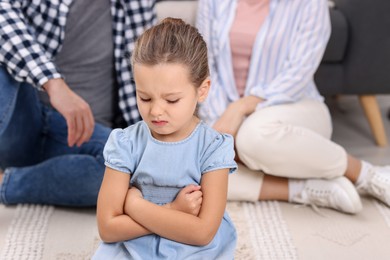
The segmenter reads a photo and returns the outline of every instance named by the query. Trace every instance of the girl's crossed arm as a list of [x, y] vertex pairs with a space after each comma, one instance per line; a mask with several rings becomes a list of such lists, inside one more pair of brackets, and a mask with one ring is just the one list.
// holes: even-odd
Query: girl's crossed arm
[[[98, 198], [97, 209], [97, 217], [99, 233], [102, 240], [109, 243], [127, 240], [153, 233], [135, 221], [124, 212], [125, 202], [129, 189], [130, 175], [107, 167], [104, 176], [104, 177]], [[172, 211], [177, 210], [185, 212], [188, 214], [198, 215], [202, 201], [202, 192], [199, 191], [200, 186], [190, 185], [181, 190], [174, 202], [164, 205], [163, 207], [171, 209]]]
[[168, 209], [154, 204], [142, 198], [140, 191], [135, 188], [131, 188], [127, 196], [127, 200], [125, 212], [133, 219], [148, 230], [163, 237], [179, 242], [198, 246], [207, 245], [214, 237], [221, 223], [225, 210], [227, 197], [228, 169], [221, 169], [203, 174], [201, 184], [203, 197], [201, 209], [198, 216], [187, 214], [183, 212]]

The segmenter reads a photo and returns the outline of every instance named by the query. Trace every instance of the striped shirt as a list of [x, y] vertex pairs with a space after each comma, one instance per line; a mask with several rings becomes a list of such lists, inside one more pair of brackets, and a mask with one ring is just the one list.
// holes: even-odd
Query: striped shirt
[[[18, 81], [27, 82], [42, 90], [42, 85], [50, 79], [62, 77], [53, 61], [56, 55], [60, 51], [65, 35], [66, 20], [72, 0], [57, 0], [53, 1], [47, 0], [38, 1], [26, 0], [5, 0], [0, 2], [0, 65], [5, 67], [10, 74]], [[116, 77], [119, 88], [119, 106], [127, 123], [132, 124], [141, 119], [136, 105], [135, 88], [128, 54], [132, 51], [136, 38], [156, 22], [156, 15], [154, 9], [155, 0], [125, 0], [123, 1], [111, 1], [111, 7]]]
[[[258, 109], [274, 105], [296, 102], [303, 99], [323, 100], [316, 87], [313, 76], [319, 65], [330, 36], [330, 21], [327, 0], [271, 0], [269, 14], [257, 34], [252, 52], [244, 96], [252, 95], [266, 99], [257, 106]], [[199, 0], [197, 26], [208, 45], [208, 52], [212, 85], [207, 99], [200, 107], [199, 114], [203, 120], [212, 125], [222, 114], [230, 103], [240, 98], [235, 84], [232, 64], [232, 60], [229, 37], [229, 32], [234, 19], [238, 0]]]

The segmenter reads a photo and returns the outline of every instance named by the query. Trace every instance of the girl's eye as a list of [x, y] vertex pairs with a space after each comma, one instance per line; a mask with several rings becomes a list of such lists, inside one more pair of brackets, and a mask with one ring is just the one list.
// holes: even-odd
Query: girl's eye
[[143, 102], [148, 102], [152, 99], [148, 98], [150, 99], [146, 98], [141, 98], [139, 99]]
[[175, 99], [177, 100], [167, 100], [168, 103], [171, 104], [177, 103], [180, 99]]

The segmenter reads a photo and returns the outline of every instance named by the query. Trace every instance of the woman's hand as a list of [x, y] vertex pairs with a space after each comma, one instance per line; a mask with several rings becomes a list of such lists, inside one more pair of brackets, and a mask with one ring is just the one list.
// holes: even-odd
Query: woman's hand
[[197, 216], [198, 216], [202, 203], [203, 196], [200, 186], [191, 184], [183, 188], [178, 194], [173, 202], [166, 204], [168, 208], [169, 208], [180, 211]]
[[235, 137], [245, 117], [249, 115], [255, 111], [257, 105], [264, 100], [258, 97], [252, 96], [246, 96], [230, 104], [222, 115], [214, 125], [213, 128], [218, 131], [222, 133], [226, 133], [231, 135]]

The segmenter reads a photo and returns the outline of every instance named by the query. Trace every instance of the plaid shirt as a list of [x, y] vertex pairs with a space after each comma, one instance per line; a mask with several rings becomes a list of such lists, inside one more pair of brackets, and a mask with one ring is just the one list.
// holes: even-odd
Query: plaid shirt
[[[18, 81], [27, 82], [41, 90], [44, 83], [53, 78], [60, 78], [61, 76], [53, 62], [55, 56], [61, 48], [64, 38], [66, 21], [70, 6], [73, 0], [44, 0], [40, 1], [24, 0], [0, 0], [0, 64]], [[153, 25], [156, 21], [156, 15], [154, 9], [155, 0], [111, 0], [111, 11], [113, 22], [113, 34], [116, 77], [119, 87], [119, 106], [127, 123], [132, 124], [140, 120], [140, 116], [136, 104], [135, 88], [129, 58], [136, 39], [143, 31]]]

